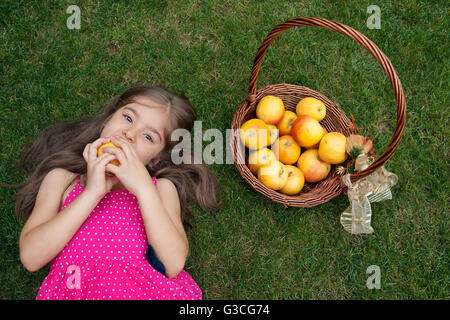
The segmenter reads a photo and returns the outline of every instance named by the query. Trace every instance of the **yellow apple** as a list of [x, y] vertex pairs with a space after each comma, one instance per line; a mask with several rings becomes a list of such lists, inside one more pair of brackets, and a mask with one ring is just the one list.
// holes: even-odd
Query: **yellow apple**
[[287, 181], [285, 185], [281, 190], [280, 188], [280, 192], [287, 195], [295, 195], [299, 193], [302, 189], [305, 181], [304, 176], [300, 169], [299, 169], [295, 166], [289, 165], [285, 165], [288, 175]]
[[283, 135], [277, 140], [275, 142], [272, 147], [272, 151], [273, 151], [277, 159], [284, 164], [291, 165], [297, 162], [301, 152], [301, 149], [294, 139], [291, 135]]
[[279, 132], [278, 128], [274, 125], [268, 124], [270, 134], [269, 139], [268, 145], [270, 146], [271, 145], [277, 140], [279, 133]]
[[318, 151], [319, 156], [322, 160], [331, 164], [339, 164], [343, 162], [347, 159], [346, 144], [346, 137], [342, 134], [338, 132], [330, 132], [324, 136], [321, 140], [320, 145]]
[[269, 129], [267, 125], [263, 120], [254, 118], [256, 119], [251, 119], [247, 121], [241, 126], [240, 131], [240, 136], [241, 140], [247, 148], [255, 150], [263, 148], [267, 146], [270, 134]]
[[280, 98], [273, 96], [269, 95], [262, 98], [258, 103], [256, 110], [256, 116], [267, 124], [273, 124], [275, 125], [279, 123], [283, 117], [285, 110], [283, 102]]
[[251, 152], [248, 159], [248, 166], [252, 173], [257, 174], [259, 168], [264, 165], [268, 164], [271, 161], [276, 160], [276, 157], [273, 151], [267, 148], [262, 148], [262, 149]]
[[[323, 138], [322, 136], [322, 138], [319, 142], [314, 145], [310, 147], [305, 148], [307, 149], [319, 149], [320, 143], [320, 142]], [[329, 132], [324, 128], [323, 128], [324, 132], [324, 136]]]
[[274, 190], [279, 190], [284, 187], [287, 181], [287, 172], [284, 165], [279, 161], [276, 160], [269, 162], [269, 164], [262, 166], [258, 169], [258, 179], [268, 188]]
[[325, 133], [325, 130], [317, 120], [310, 116], [299, 116], [294, 122], [292, 126], [291, 133], [297, 143], [302, 147], [306, 148], [311, 147], [318, 143], [321, 140]]
[[296, 112], [297, 116], [308, 115], [319, 121], [323, 119], [325, 117], [326, 113], [326, 108], [325, 104], [321, 101], [315, 98], [311, 97], [306, 97], [299, 102], [296, 107]]
[[293, 123], [297, 118], [297, 114], [289, 110], [286, 110], [283, 117], [279, 123], [278, 122], [277, 127], [279, 130], [279, 134], [280, 136], [284, 135], [292, 133], [291, 132], [291, 128]]
[[[107, 142], [98, 147], [97, 152], [97, 157], [104, 153], [102, 148], [107, 147], [112, 147], [119, 148], [115, 144], [111, 142]], [[114, 159], [108, 163], [118, 166], [120, 165], [120, 163], [119, 161]]]
[[319, 157], [317, 149], [311, 149], [303, 152], [299, 158], [297, 163], [297, 167], [301, 170], [305, 177], [305, 181], [310, 182], [317, 182], [322, 180], [326, 178], [330, 172], [331, 166], [329, 163], [322, 161]]

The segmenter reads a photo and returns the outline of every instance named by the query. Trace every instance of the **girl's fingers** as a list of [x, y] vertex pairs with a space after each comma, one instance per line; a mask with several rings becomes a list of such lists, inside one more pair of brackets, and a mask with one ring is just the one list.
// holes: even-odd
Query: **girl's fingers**
[[117, 166], [109, 163], [107, 163], [105, 169], [105, 171], [113, 174], [116, 176], [117, 176], [117, 172], [118, 168]]
[[114, 138], [112, 142], [118, 146], [121, 147], [125, 154], [127, 158], [128, 160], [130, 156], [136, 157], [137, 159], [137, 156], [134, 150], [126, 140], [122, 138], [118, 137], [116, 138]]
[[92, 161], [97, 158], [98, 147], [103, 144], [111, 140], [108, 138], [100, 138], [91, 143], [88, 156], [89, 156], [89, 160]]
[[106, 153], [114, 154], [117, 158], [120, 163], [125, 163], [127, 159], [125, 155], [123, 150], [119, 148], [111, 147], [106, 147], [102, 150]]
[[99, 156], [96, 160], [95, 159], [93, 165], [99, 165], [104, 168], [107, 163], [115, 158], [115, 156], [111, 154], [107, 153], [103, 153], [103, 154]]
[[98, 157], [99, 161], [99, 163], [103, 164], [104, 162], [108, 163], [106, 162], [110, 161], [115, 158], [115, 155], [108, 153], [104, 153]]

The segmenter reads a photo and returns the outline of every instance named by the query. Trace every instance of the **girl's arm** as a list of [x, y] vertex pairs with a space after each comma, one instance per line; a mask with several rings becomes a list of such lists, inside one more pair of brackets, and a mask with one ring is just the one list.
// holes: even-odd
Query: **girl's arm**
[[186, 234], [181, 221], [180, 212], [180, 205], [177, 191], [175, 185], [168, 179], [158, 179], [157, 187], [153, 186], [144, 190], [137, 195], [138, 200], [143, 219], [148, 241], [155, 251], [158, 258], [165, 266], [166, 275], [170, 278], [176, 277], [183, 269], [189, 250], [189, 246]]
[[84, 191], [58, 214], [62, 196], [67, 185], [68, 178], [74, 175], [65, 169], [57, 168], [49, 172], [42, 181], [36, 200], [34, 208], [21, 233], [19, 242], [20, 252], [20, 259], [25, 268], [30, 271], [37, 271], [53, 259], [65, 246], [71, 239], [101, 199], [89, 192]]

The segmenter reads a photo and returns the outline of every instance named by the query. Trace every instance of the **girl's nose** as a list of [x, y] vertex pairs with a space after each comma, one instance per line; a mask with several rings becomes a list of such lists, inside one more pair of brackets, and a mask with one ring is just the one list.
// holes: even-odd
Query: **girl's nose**
[[124, 138], [131, 142], [134, 142], [135, 137], [135, 133], [132, 130], [128, 129], [130, 130], [125, 130], [123, 133]]

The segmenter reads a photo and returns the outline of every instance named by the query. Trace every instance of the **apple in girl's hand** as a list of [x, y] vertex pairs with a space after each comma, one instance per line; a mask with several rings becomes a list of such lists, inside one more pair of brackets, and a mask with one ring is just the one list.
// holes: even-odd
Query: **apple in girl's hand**
[[262, 166], [258, 169], [258, 179], [268, 188], [274, 190], [279, 190], [284, 187], [287, 181], [288, 176], [287, 171], [284, 164], [277, 160], [273, 160], [269, 164]]
[[[101, 145], [98, 149], [97, 153], [97, 157], [104, 153], [102, 149], [102, 148], [107, 147], [112, 147], [119, 148], [115, 144], [111, 142], [107, 142], [107, 143]], [[113, 160], [108, 163], [118, 166], [119, 166], [120, 162], [117, 160]]]

